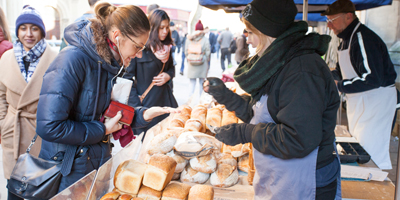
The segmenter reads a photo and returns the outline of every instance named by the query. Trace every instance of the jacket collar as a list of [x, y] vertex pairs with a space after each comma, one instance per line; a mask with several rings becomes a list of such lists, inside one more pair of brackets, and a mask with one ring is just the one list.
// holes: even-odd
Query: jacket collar
[[134, 58], [138, 60], [136, 61], [141, 63], [144, 62], [150, 62], [154, 60], [155, 59], [155, 55], [154, 54], [151, 50], [146, 48], [142, 53], [142, 57], [140, 58]]
[[337, 35], [340, 38], [344, 40], [349, 40], [354, 29], [359, 22], [359, 19], [357, 18], [353, 20], [353, 22], [348, 25], [342, 32]]

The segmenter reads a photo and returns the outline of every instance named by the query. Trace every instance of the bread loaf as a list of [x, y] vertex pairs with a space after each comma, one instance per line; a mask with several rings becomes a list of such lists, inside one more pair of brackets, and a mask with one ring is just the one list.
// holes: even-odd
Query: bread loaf
[[114, 186], [119, 190], [125, 193], [132, 194], [136, 195], [138, 192], [141, 185], [142, 180], [147, 167], [147, 165], [143, 163], [133, 160], [127, 160], [119, 165], [115, 173], [114, 180]]
[[130, 200], [146, 200], [138, 197], [134, 197]]
[[199, 132], [205, 132], [206, 130], [206, 120], [207, 108], [199, 105], [194, 107], [191, 113], [191, 119], [195, 119], [199, 120], [202, 124], [202, 130]]
[[244, 144], [239, 144], [232, 147], [231, 145], [230, 147], [231, 151], [231, 155], [235, 157], [239, 157], [247, 154], [250, 152], [250, 148], [249, 144], [251, 143], [248, 143]]
[[187, 182], [203, 184], [204, 183], [209, 179], [210, 175], [210, 174], [199, 172], [191, 168], [190, 165], [187, 165], [183, 171], [182, 171], [180, 180], [182, 181], [180, 182]]
[[178, 109], [181, 111], [180, 114], [187, 115], [189, 115], [190, 117], [192, 110], [192, 108], [191, 107], [187, 105], [182, 105], [184, 106], [180, 106]]
[[235, 166], [233, 166], [226, 164], [219, 164], [217, 170], [213, 173], [211, 174], [210, 181], [211, 185], [218, 187], [229, 187], [236, 184], [238, 182], [239, 176], [237, 169]]
[[185, 128], [186, 130], [191, 131], [201, 132], [203, 128], [203, 125], [200, 120], [196, 119], [190, 119], [186, 121]]
[[164, 189], [161, 200], [186, 200], [188, 196], [191, 186], [183, 183], [176, 182], [172, 182]]
[[128, 194], [124, 194], [122, 195], [117, 199], [120, 200], [130, 200], [134, 197]]
[[144, 175], [143, 181], [143, 185], [144, 185], [151, 188], [155, 190], [162, 191], [171, 180], [175, 170], [177, 163], [174, 159], [166, 155], [159, 154], [155, 154], [150, 158], [149, 163]]
[[177, 165], [175, 169], [174, 173], [181, 173], [185, 167], [187, 165], [188, 161], [182, 157], [176, 154], [175, 154], [174, 150], [173, 150], [169, 152], [165, 155], [169, 156], [174, 159], [177, 163]]
[[216, 160], [217, 158], [217, 162], [218, 166], [220, 164], [226, 164], [237, 167], [237, 162], [236, 158], [234, 158], [231, 154], [225, 153], [218, 153], [220, 154], [215, 154]]
[[172, 180], [180, 180], [180, 177], [181, 173], [174, 173], [173, 178], [172, 176]]
[[226, 109], [224, 109], [222, 115], [222, 119], [221, 126], [223, 126], [236, 123], [238, 122], [238, 118], [236, 117], [235, 112], [232, 112]]
[[250, 168], [249, 159], [249, 155], [247, 155], [249, 154], [245, 155], [241, 157], [239, 157], [238, 167], [239, 169], [240, 170], [248, 173]]
[[184, 128], [185, 122], [183, 120], [179, 119], [172, 119], [170, 123], [169, 128]]
[[177, 138], [174, 134], [167, 132], [165, 132], [157, 135], [153, 138], [148, 146], [147, 150], [148, 154], [152, 155], [155, 154], [164, 154], [170, 152], [173, 148], [176, 142]]
[[199, 172], [207, 173], [211, 173], [215, 171], [217, 167], [217, 163], [215, 158], [213, 154], [209, 154], [204, 156], [199, 157], [195, 157], [191, 159], [190, 160], [190, 166], [195, 170]]
[[217, 108], [210, 108], [212, 109], [208, 109], [207, 114], [206, 120], [206, 124], [212, 125], [213, 126], [220, 127], [221, 125], [222, 116], [222, 112], [221, 109]]
[[160, 200], [161, 196], [162, 196], [162, 192], [160, 191], [155, 190], [146, 186], [142, 185], [142, 186], [139, 191], [137, 196], [144, 199], [149, 200]]
[[214, 190], [212, 186], [206, 185], [195, 185], [193, 186], [192, 186], [189, 192], [188, 200], [213, 200], [214, 198]]
[[[180, 113], [174, 114], [174, 115], [170, 123], [170, 128], [179, 127], [184, 127], [184, 125], [189, 118], [190, 120], [190, 113], [191, 113], [189, 109], [187, 108], [183, 108], [184, 111]], [[180, 123], [181, 122], [183, 123]]]
[[106, 193], [100, 200], [104, 200], [109, 199], [117, 200], [120, 195], [121, 194], [115, 191], [111, 191], [113, 192]]

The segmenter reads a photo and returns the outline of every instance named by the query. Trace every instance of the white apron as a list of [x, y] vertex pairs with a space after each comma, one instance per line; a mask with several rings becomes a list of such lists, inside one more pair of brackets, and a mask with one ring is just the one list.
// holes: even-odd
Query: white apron
[[[310, 154], [303, 158], [287, 159], [286, 160], [262, 153], [253, 148], [253, 154], [256, 171], [253, 182], [254, 191], [255, 193], [254, 200], [279, 200], [283, 199], [298, 200], [314, 200], [316, 193], [316, 167], [318, 151], [318, 147], [310, 153]], [[253, 106], [254, 116], [250, 122], [250, 124], [266, 123], [275, 123], [269, 113], [267, 105], [268, 95], [263, 95], [257, 104]], [[336, 200], [341, 200], [340, 174], [339, 176], [337, 192], [336, 196]]]
[[[346, 94], [347, 100], [347, 115], [350, 133], [354, 136], [369, 154], [370, 154], [372, 159], [380, 169], [392, 169], [389, 153], [389, 147], [391, 130], [395, 112], [397, 99], [396, 94], [396, 90], [394, 86], [390, 86], [386, 87], [382, 87], [364, 92], [350, 94]], [[347, 49], [338, 52], [340, 69], [343, 79], [351, 79], [358, 76], [351, 63], [350, 54], [351, 41], [355, 32], [361, 23], [359, 23], [355, 28], [351, 36], [349, 46]]]

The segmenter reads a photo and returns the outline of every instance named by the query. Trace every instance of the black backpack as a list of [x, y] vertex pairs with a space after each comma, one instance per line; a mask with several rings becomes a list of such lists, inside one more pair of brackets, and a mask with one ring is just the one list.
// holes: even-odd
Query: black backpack
[[230, 53], [235, 53], [237, 49], [236, 42], [236, 40], [232, 40], [230, 44], [229, 49]]

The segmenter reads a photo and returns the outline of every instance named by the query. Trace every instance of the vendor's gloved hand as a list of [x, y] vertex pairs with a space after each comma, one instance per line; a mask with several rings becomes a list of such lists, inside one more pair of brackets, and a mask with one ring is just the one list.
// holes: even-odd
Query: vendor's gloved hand
[[203, 90], [211, 95], [219, 102], [224, 95], [228, 92], [231, 92], [225, 85], [223, 81], [221, 79], [214, 77], [208, 77], [206, 81], [204, 81], [203, 86]]
[[232, 124], [216, 128], [215, 131], [216, 135], [215, 138], [227, 145], [234, 146], [241, 143], [243, 144], [251, 142], [252, 132], [255, 126], [256, 125], [250, 124], [242, 123], [240, 124]]

